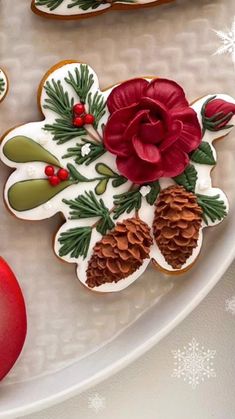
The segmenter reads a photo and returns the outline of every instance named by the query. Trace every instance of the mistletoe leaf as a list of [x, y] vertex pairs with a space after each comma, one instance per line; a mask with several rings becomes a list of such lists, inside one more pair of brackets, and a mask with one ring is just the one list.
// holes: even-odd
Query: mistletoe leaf
[[190, 159], [194, 162], [201, 164], [211, 165], [215, 165], [216, 163], [213, 153], [212, 149], [209, 143], [202, 141], [199, 147], [190, 155]]
[[192, 164], [189, 164], [183, 173], [173, 178], [177, 184], [181, 185], [187, 190], [193, 192], [195, 191], [195, 188], [197, 180], [197, 172], [195, 168]]
[[96, 194], [98, 195], [102, 195], [106, 190], [109, 180], [109, 178], [105, 178], [101, 180], [97, 185], [95, 189]]
[[117, 174], [109, 168], [106, 164], [102, 163], [98, 163], [95, 167], [97, 173], [106, 177], [112, 178], [117, 177]]
[[47, 202], [62, 191], [74, 183], [73, 181], [65, 181], [56, 186], [52, 186], [47, 179], [32, 179], [18, 182], [14, 184], [9, 188], [8, 193], [8, 200], [11, 207], [15, 210], [20, 212], [30, 210], [35, 208]]
[[39, 144], [30, 138], [23, 136], [15, 136], [6, 142], [3, 148], [3, 154], [10, 160], [14, 162], [20, 163], [35, 162], [43, 162], [60, 167], [59, 160], [53, 155]]

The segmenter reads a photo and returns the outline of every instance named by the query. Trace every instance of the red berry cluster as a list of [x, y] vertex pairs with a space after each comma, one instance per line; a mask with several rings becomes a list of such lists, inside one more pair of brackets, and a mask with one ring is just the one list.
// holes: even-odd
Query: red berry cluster
[[60, 168], [56, 174], [53, 166], [48, 165], [48, 166], [45, 167], [45, 174], [48, 178], [49, 181], [52, 186], [57, 186], [62, 181], [68, 180], [69, 176], [69, 174], [68, 170]]
[[95, 121], [95, 119], [94, 115], [87, 113], [86, 113], [84, 104], [80, 103], [78, 103], [74, 105], [73, 110], [74, 117], [73, 120], [73, 125], [76, 127], [82, 127], [87, 124], [88, 125], [93, 125]]

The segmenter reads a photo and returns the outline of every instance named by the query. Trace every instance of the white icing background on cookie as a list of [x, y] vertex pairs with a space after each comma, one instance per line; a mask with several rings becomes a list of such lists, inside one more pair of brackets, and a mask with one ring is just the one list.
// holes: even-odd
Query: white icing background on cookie
[[[51, 11], [48, 7], [44, 6], [35, 6], [38, 10], [44, 13], [57, 15], [60, 16], [71, 16], [87, 14], [92, 13], [96, 13], [100, 11], [103, 11], [110, 8], [112, 4], [106, 3], [108, 4], [101, 4], [95, 9], [90, 8], [87, 10], [83, 10], [79, 7], [77, 6], [70, 8], [67, 7], [72, 3], [71, 0], [64, 0], [56, 9]], [[156, 0], [137, 0], [133, 5], [132, 3], [128, 4], [127, 3], [120, 0], [116, 3], [118, 4], [122, 4], [127, 5], [130, 7], [139, 4], [145, 5], [146, 4], [156, 2]]]
[[[151, 9], [125, 13], [121, 12], [109, 13], [96, 18], [80, 22], [50, 22], [33, 15], [30, 9], [28, 0], [12, 3], [6, 0], [0, 2], [1, 16], [1, 62], [8, 70], [11, 86], [8, 99], [1, 104], [0, 113], [1, 133], [18, 124], [42, 119], [36, 107], [36, 93], [39, 82], [46, 71], [55, 63], [66, 58], [74, 58], [91, 64], [99, 76], [101, 87], [109, 86], [118, 81], [145, 74], [154, 74], [173, 79], [183, 86], [189, 100], [214, 92], [235, 94], [233, 65], [230, 56], [218, 57], [211, 55], [218, 47], [218, 39], [211, 29], [221, 29], [229, 24], [234, 13], [234, 0], [224, 0], [223, 4], [210, 0], [199, 0], [195, 2], [180, 0], [171, 4]], [[170, 317], [175, 315], [175, 302], [180, 294], [181, 300], [188, 304], [209, 278], [203, 274], [216, 262], [213, 256], [229, 246], [228, 237], [230, 233], [234, 236], [235, 226], [233, 216], [235, 209], [235, 135], [231, 134], [216, 144], [218, 155], [218, 164], [213, 173], [213, 184], [222, 188], [229, 198], [231, 209], [227, 219], [220, 226], [205, 231], [200, 262], [188, 273], [180, 277], [168, 277], [150, 268], [134, 285], [121, 292], [111, 295], [98, 295], [87, 290], [74, 279], [74, 265], [59, 262], [53, 253], [51, 240], [62, 220], [57, 216], [49, 220], [27, 223], [12, 216], [0, 201], [1, 215], [1, 255], [7, 259], [17, 274], [27, 301], [29, 320], [28, 336], [22, 357], [6, 380], [0, 384], [0, 388], [7, 386], [7, 392], [16, 391], [14, 384], [26, 382], [33, 388], [34, 379], [60, 371], [93, 353], [99, 353], [99, 349], [115, 339], [116, 347], [122, 342], [117, 336], [138, 323], [140, 316], [151, 322], [154, 313], [160, 310], [155, 322], [155, 328], [163, 328], [160, 312], [168, 312]], [[10, 172], [2, 163], [0, 172], [2, 187]]]
[[[93, 225], [98, 219], [69, 220], [69, 208], [61, 199], [74, 199], [88, 190], [94, 190], [96, 182], [82, 183], [69, 187], [46, 203], [30, 211], [17, 212], [10, 207], [8, 200], [8, 189], [19, 180], [47, 177], [44, 174], [45, 163], [15, 163], [7, 159], [2, 152], [2, 159], [7, 165], [18, 168], [7, 181], [5, 189], [5, 200], [10, 208], [17, 217], [28, 220], [42, 220], [60, 212], [64, 215], [66, 221], [57, 233], [55, 240], [55, 252], [59, 256], [60, 245], [58, 239], [62, 233], [72, 228], [80, 226]], [[81, 139], [76, 138], [58, 146], [51, 133], [43, 129], [45, 123], [52, 124], [58, 116], [52, 111], [43, 107], [47, 96], [43, 87], [40, 103], [45, 117], [45, 121], [27, 124], [13, 130], [4, 139], [1, 146], [1, 151], [9, 139], [21, 135], [28, 137], [39, 143], [59, 160], [62, 166], [68, 163], [74, 163], [73, 158], [62, 159], [67, 152], [68, 147], [74, 147]], [[99, 292], [116, 292], [124, 289], [137, 280], [147, 267], [149, 262], [154, 259], [161, 268], [170, 272], [176, 271], [165, 260], [154, 240], [154, 244], [151, 248], [150, 259], [145, 261], [142, 267], [135, 272], [130, 277], [116, 283], [102, 285], [92, 290]], [[196, 186], [196, 192], [211, 196], [218, 195], [225, 203], [228, 213], [229, 207], [225, 194], [220, 189], [212, 187], [211, 176], [212, 166], [207, 165], [195, 164], [198, 175]], [[102, 238], [100, 233], [93, 229], [88, 253], [86, 257], [73, 258], [69, 255], [62, 257], [66, 262], [78, 264], [77, 272], [79, 280], [86, 286], [86, 273], [89, 261], [93, 253], [94, 244]], [[80, 102], [79, 98], [65, 80], [69, 71], [73, 74], [76, 68], [81, 68], [79, 63], [65, 64], [51, 73], [44, 83], [60, 80], [61, 84], [70, 97], [74, 97], [74, 103]], [[97, 163], [102, 162], [118, 173], [115, 161], [116, 157], [108, 152], [88, 166], [80, 165], [79, 170], [81, 174], [89, 178], [97, 176], [95, 169]], [[105, 204], [110, 210], [113, 206], [113, 200], [110, 200], [110, 196], [127, 191], [132, 184], [128, 182], [118, 188], [112, 188], [111, 181], [102, 197]], [[141, 208], [139, 212], [140, 218], [146, 222], [149, 226], [153, 225], [155, 207], [147, 204], [146, 199], [143, 199]], [[216, 151], [212, 143], [217, 138], [229, 133], [231, 129], [215, 132], [206, 131], [203, 140], [210, 144], [216, 160]], [[99, 87], [98, 75], [90, 68], [94, 81], [91, 91], [93, 97], [98, 90], [106, 100], [113, 88], [101, 93]], [[196, 259], [199, 255], [203, 240], [201, 231], [198, 245], [194, 250], [192, 255], [181, 268], [186, 270]], [[202, 98], [192, 105], [197, 114], [199, 122], [201, 123], [201, 108], [208, 98], [215, 96], [212, 94]], [[170, 179], [161, 179], [160, 183], [162, 190], [174, 182]], [[136, 215], [134, 210], [128, 214], [124, 213], [119, 217], [118, 222]], [[216, 97], [235, 104], [234, 99], [226, 95], [217, 94]], [[106, 123], [109, 115], [107, 108], [106, 113], [99, 123], [99, 127]], [[209, 221], [208, 226], [217, 225], [218, 221], [214, 223]], [[99, 129], [99, 133], [101, 136], [103, 130]], [[203, 223], [203, 228], [207, 226]]]

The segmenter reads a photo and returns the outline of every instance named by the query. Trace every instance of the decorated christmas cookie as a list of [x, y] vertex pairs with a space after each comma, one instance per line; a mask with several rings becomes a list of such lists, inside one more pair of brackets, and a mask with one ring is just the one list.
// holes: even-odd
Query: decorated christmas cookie
[[162, 78], [137, 78], [123, 82], [105, 91], [100, 90], [97, 76], [88, 65], [72, 62], [62, 62], [49, 71], [40, 85], [39, 94], [40, 107], [45, 117], [43, 121], [26, 124], [12, 130], [3, 138], [1, 152], [3, 161], [15, 170], [8, 179], [5, 189], [5, 199], [9, 208], [17, 217], [27, 220], [40, 220], [48, 218], [59, 212], [63, 214], [65, 222], [55, 236], [55, 251], [58, 256], [68, 262], [77, 264], [77, 276], [85, 286], [95, 291], [108, 292], [121, 290], [136, 280], [145, 270], [151, 261], [155, 267], [172, 274], [184, 272], [196, 261], [201, 248], [204, 228], [214, 226], [223, 220], [229, 209], [228, 201], [223, 191], [212, 186], [211, 171], [216, 166], [217, 156], [212, 142], [230, 132], [235, 111], [235, 100], [229, 96], [220, 94], [208, 95], [190, 105], [182, 88], [176, 82]]
[[25, 340], [27, 324], [24, 300], [19, 286], [13, 273], [5, 261], [0, 257], [0, 379], [1, 381], [14, 365], [22, 349]]
[[48, 17], [55, 18], [72, 19], [81, 18], [85, 18], [93, 16], [111, 10], [123, 10], [141, 8], [155, 6], [173, 1], [174, 0], [32, 0], [32, 10], [36, 13], [40, 15], [44, 15]]
[[5, 73], [1, 68], [0, 71], [0, 102], [4, 99], [7, 93], [8, 89], [8, 81], [7, 77]]

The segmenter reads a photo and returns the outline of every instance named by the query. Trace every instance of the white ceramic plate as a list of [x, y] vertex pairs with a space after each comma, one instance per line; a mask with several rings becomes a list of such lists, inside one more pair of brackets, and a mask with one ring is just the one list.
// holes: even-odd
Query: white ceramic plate
[[[227, 193], [231, 203], [230, 215], [223, 224], [206, 232], [200, 259], [192, 270], [181, 277], [168, 277], [151, 270], [132, 286], [117, 295], [96, 295], [83, 288], [75, 278], [74, 267], [61, 262], [55, 257], [51, 245], [51, 238], [61, 221], [58, 217], [43, 222], [29, 223], [16, 219], [8, 213], [1, 202], [1, 222], [0, 227], [1, 253], [11, 265], [17, 274], [25, 294], [28, 309], [29, 327], [27, 341], [21, 357], [13, 371], [0, 385], [0, 417], [5, 419], [23, 415], [48, 406], [73, 395], [109, 376], [135, 359], [162, 338], [200, 302], [219, 279], [231, 262], [235, 253], [235, 148], [234, 133], [217, 144], [219, 163], [214, 172], [214, 184], [220, 187]], [[10, 82], [10, 93], [0, 107], [0, 126], [2, 132], [15, 125], [40, 118], [36, 105], [36, 92], [38, 83], [46, 70], [62, 59], [76, 59], [88, 63], [96, 70], [103, 88], [136, 75], [160, 75], [174, 79], [184, 86], [188, 98], [192, 100], [209, 93], [222, 92], [234, 95], [234, 69], [229, 56], [218, 57], [211, 54], [219, 47], [219, 41], [212, 29], [221, 29], [231, 24], [231, 17], [234, 13], [234, 0], [224, 0], [223, 4], [210, 0], [180, 0], [170, 5], [150, 10], [109, 14], [82, 22], [52, 22], [31, 14], [29, 0], [22, 0], [13, 4], [8, 0], [2, 0], [0, 4], [1, 65], [8, 71]], [[8, 169], [1, 164], [1, 185], [10, 173]]]

